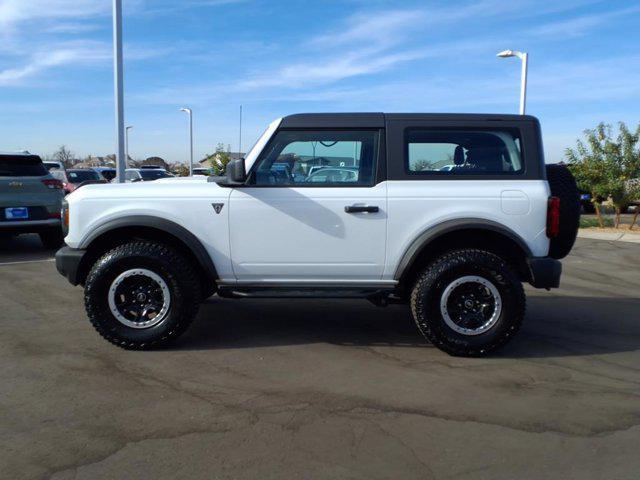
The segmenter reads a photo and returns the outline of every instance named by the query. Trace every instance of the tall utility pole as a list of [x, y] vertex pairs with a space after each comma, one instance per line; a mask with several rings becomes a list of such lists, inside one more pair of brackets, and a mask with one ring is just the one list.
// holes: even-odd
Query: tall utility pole
[[181, 108], [180, 110], [188, 114], [189, 116], [189, 121], [190, 143], [190, 154], [189, 173], [189, 177], [193, 176], [193, 114], [192, 109], [188, 108]]
[[126, 160], [125, 155], [125, 143], [124, 138], [125, 134], [124, 117], [123, 82], [123, 59], [122, 36], [122, 0], [113, 0], [113, 36], [114, 58], [115, 109], [117, 139], [116, 163], [117, 183], [125, 183]]
[[520, 102], [520, 106], [519, 113], [524, 116], [526, 107], [527, 83], [528, 71], [528, 53], [524, 52], [515, 51], [509, 50], [504, 50], [496, 55], [501, 58], [518, 57], [521, 61], [521, 81]]
[[242, 105], [240, 105], [239, 124], [239, 146], [238, 153], [241, 154], [242, 152]]

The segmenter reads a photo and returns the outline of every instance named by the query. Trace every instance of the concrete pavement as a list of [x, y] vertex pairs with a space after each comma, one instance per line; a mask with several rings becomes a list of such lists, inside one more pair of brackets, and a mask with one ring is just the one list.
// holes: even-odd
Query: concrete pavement
[[[124, 352], [105, 342], [92, 329], [83, 312], [82, 291], [67, 284], [49, 261], [0, 266], [0, 478], [109, 479], [135, 478], [340, 479], [414, 478], [503, 479], [637, 479], [640, 471], [640, 245], [579, 239], [573, 254], [566, 260], [562, 289], [550, 292], [529, 289], [528, 312], [523, 330], [502, 353], [487, 359], [455, 359], [424, 343], [415, 330], [406, 307], [377, 308], [363, 301], [207, 300], [195, 324], [174, 348], [149, 352]], [[13, 260], [29, 261], [28, 246], [0, 253], [0, 263]], [[33, 244], [35, 261], [51, 257]]]

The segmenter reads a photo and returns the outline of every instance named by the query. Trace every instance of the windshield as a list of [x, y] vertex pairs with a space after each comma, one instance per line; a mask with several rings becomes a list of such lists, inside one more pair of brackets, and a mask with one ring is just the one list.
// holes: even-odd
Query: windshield
[[44, 166], [40, 158], [36, 156], [20, 156], [2, 155], [0, 158], [0, 177], [4, 176], [7, 177], [40, 176], [44, 176], [48, 174], [47, 170]]
[[159, 170], [139, 170], [140, 175], [144, 181], [148, 181], [155, 180], [161, 178], [165, 178], [169, 176], [166, 171], [158, 169]]
[[78, 184], [87, 181], [91, 181], [100, 180], [100, 177], [98, 173], [92, 170], [68, 170], [67, 173], [68, 181], [69, 183]]

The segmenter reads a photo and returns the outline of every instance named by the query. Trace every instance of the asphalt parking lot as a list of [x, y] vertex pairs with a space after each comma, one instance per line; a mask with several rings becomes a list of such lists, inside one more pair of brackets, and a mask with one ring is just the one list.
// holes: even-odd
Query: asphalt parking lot
[[453, 478], [460, 479], [638, 479], [640, 469], [640, 245], [579, 239], [573, 253], [566, 261], [562, 289], [550, 292], [529, 289], [528, 315], [522, 333], [498, 355], [487, 359], [454, 359], [421, 341], [404, 306], [377, 308], [363, 301], [207, 300], [195, 324], [174, 348], [149, 352], [126, 352], [103, 341], [85, 319], [81, 291], [61, 278], [34, 236], [0, 244], [0, 354], [1, 358], [0, 473], [1, 478], [160, 479], [192, 478], [407, 479]]

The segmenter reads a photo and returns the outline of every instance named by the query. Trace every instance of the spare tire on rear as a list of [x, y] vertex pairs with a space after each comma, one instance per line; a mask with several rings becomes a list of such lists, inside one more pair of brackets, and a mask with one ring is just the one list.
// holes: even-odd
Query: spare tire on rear
[[550, 240], [549, 256], [556, 259], [561, 259], [567, 256], [571, 250], [575, 242], [579, 226], [581, 205], [579, 191], [575, 179], [569, 170], [565, 165], [555, 164], [546, 165], [547, 178], [551, 191], [551, 195], [560, 199], [560, 226], [558, 235]]

